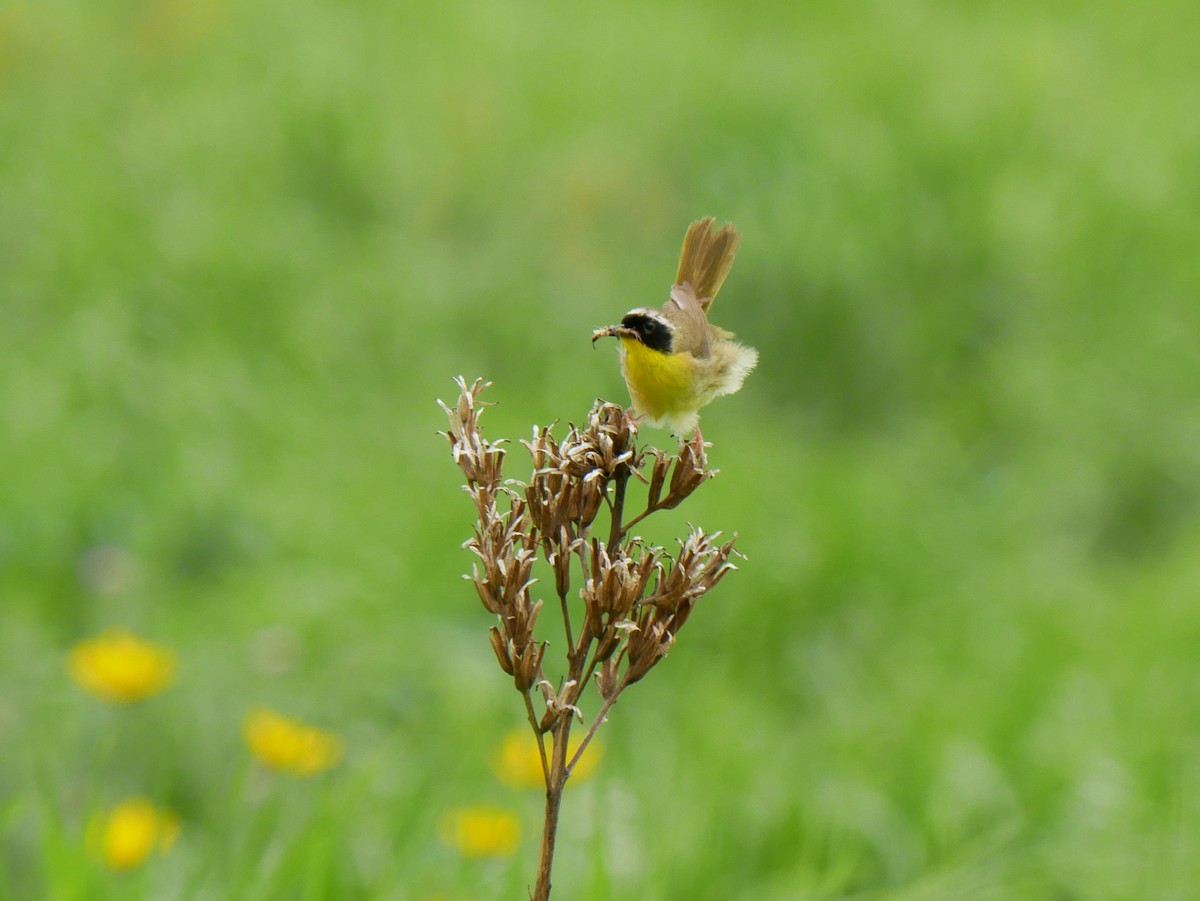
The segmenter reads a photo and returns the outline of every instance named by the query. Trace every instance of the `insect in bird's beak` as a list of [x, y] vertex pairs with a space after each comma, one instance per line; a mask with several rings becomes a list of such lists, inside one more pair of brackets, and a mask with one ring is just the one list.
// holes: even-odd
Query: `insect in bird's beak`
[[619, 325], [614, 325], [594, 330], [592, 337], [593, 346], [598, 339], [605, 337], [626, 337], [641, 341], [641, 336], [636, 330]]

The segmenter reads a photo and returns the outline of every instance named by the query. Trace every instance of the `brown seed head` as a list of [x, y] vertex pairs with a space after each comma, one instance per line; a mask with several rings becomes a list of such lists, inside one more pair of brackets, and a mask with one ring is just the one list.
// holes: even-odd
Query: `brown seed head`
[[660, 620], [654, 608], [644, 607], [638, 617], [637, 630], [629, 633], [627, 648], [628, 669], [626, 677], [630, 683], [638, 681], [666, 655], [674, 642], [674, 636], [668, 627], [670, 622]]
[[672, 474], [668, 497], [663, 507], [669, 509], [676, 506], [689, 496], [705, 481], [715, 476], [717, 471], [709, 469], [704, 444], [697, 433], [690, 441], [682, 444], [678, 453]]
[[450, 442], [455, 463], [460, 467], [469, 485], [485, 486], [493, 490], [499, 484], [505, 451], [500, 446], [503, 442], [490, 443], [483, 438], [479, 426], [479, 420], [484, 409], [492, 404], [480, 401], [480, 394], [492, 384], [482, 379], [476, 379], [469, 388], [463, 377], [459, 376], [455, 380], [461, 390], [456, 405], [452, 408], [439, 400], [438, 404], [448, 416], [449, 429], [442, 433]]
[[[559, 717], [580, 714], [575, 704], [589, 676], [577, 669], [590, 658], [600, 695], [611, 701], [626, 685], [639, 680], [667, 654], [698, 600], [732, 569], [733, 541], [718, 544], [719, 534], [692, 529], [673, 558], [627, 534], [629, 526], [658, 510], [676, 507], [716, 472], [709, 468], [704, 443], [697, 434], [672, 455], [650, 448], [637, 451], [635, 424], [620, 406], [596, 401], [583, 428], [572, 425], [560, 443], [548, 427], [535, 430], [526, 445], [534, 468], [528, 484], [501, 481], [505, 448], [484, 438], [478, 424], [486, 403], [479, 398], [489, 384], [480, 378], [470, 385], [458, 378], [459, 396], [453, 407], [441, 404], [450, 424], [446, 435], [455, 461], [464, 475], [478, 515], [473, 537], [464, 545], [476, 555], [469, 577], [484, 607], [498, 618], [488, 637], [499, 665], [523, 694], [541, 685], [548, 706], [539, 728], [545, 732]], [[578, 595], [583, 607], [583, 621], [576, 636], [568, 619], [568, 664], [573, 674], [555, 693], [541, 668], [547, 644], [535, 638], [535, 628], [543, 603], [531, 596], [534, 563], [539, 551], [553, 572], [555, 589], [567, 609], [574, 560], [583, 573]], [[647, 484], [646, 507], [634, 517], [624, 520], [625, 487], [631, 474]], [[606, 542], [589, 534], [602, 507], [615, 514]]]
[[463, 545], [479, 557], [481, 565], [473, 565], [471, 578], [484, 605], [490, 612], [500, 615], [522, 594], [527, 595], [529, 587], [536, 581], [530, 577], [535, 557], [535, 538], [530, 534], [528, 517], [522, 504], [515, 502], [507, 514], [500, 514], [493, 503], [483, 508], [479, 521], [475, 525], [475, 536]]
[[619, 661], [610, 657], [606, 659], [601, 663], [596, 672], [596, 683], [600, 694], [603, 699], [607, 700], [613, 696], [619, 684], [618, 671]]
[[497, 626], [492, 626], [490, 630], [490, 642], [501, 668], [510, 676], [514, 676], [514, 662], [512, 658], [512, 649], [511, 642], [507, 641], [505, 637]]
[[734, 539], [722, 545], [715, 544], [721, 533], [709, 534], [695, 528], [681, 544], [681, 549], [676, 559], [668, 565], [659, 568], [659, 576], [652, 591], [642, 604], [658, 609], [662, 615], [670, 617], [671, 630], [674, 634], [681, 628], [698, 600], [721, 580], [728, 572], [737, 568], [729, 559], [734, 553]]

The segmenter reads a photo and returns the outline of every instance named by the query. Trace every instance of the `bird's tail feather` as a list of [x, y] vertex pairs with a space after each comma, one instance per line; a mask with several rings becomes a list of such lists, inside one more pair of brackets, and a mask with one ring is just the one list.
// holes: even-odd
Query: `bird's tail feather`
[[690, 281], [706, 313], [732, 266], [741, 235], [730, 222], [713, 231], [714, 217], [707, 217], [691, 224], [684, 238], [676, 284]]

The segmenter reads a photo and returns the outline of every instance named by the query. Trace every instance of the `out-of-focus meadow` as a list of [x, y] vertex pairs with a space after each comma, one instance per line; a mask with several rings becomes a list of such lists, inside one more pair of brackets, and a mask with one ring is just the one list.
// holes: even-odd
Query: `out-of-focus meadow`
[[[463, 581], [471, 507], [438, 429], [457, 374], [492, 378], [490, 434], [526, 438], [534, 424], [583, 419], [595, 396], [625, 400], [612, 346], [589, 347], [590, 329], [665, 297], [686, 223], [706, 213], [737, 222], [745, 241], [713, 316], [763, 355], [742, 393], [706, 410], [703, 429], [721, 476], [646, 532], [666, 544], [689, 523], [736, 532], [748, 560], [703, 602], [667, 661], [616, 706], [595, 774], [567, 794], [554, 893], [564, 899], [1189, 898], [1200, 878], [1200, 392], [1200, 87], [1195, 3], [915, 3], [407, 4], [150, 0], [89, 4], [8, 1], [0, 13], [0, 898], [478, 899], [522, 896], [535, 868], [541, 794], [503, 775], [503, 740], [524, 714], [487, 645], [488, 615]], [[117, 626], [154, 644], [96, 674], [84, 642]], [[106, 701], [88, 678], [129, 682]], [[528, 476], [515, 441], [508, 475]]]

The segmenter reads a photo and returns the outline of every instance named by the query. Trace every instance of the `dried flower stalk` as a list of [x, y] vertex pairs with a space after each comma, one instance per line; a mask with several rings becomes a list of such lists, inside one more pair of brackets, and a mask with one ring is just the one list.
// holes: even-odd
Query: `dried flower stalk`
[[[478, 421], [487, 404], [479, 398], [490, 384], [479, 378], [470, 385], [458, 377], [459, 397], [453, 408], [439, 401], [449, 420], [448, 440], [478, 514], [473, 536], [464, 546], [478, 557], [467, 576], [485, 609], [498, 619], [490, 631], [491, 646], [499, 664], [523, 697], [528, 721], [538, 739], [547, 795], [540, 861], [532, 901], [547, 901], [562, 792], [572, 771], [621, 692], [644, 676], [667, 655], [699, 599], [733, 569], [734, 541], [719, 542], [721, 534], [692, 529], [673, 556], [631, 535], [629, 530], [651, 514], [678, 506], [717, 472], [707, 466], [706, 445], [697, 433], [674, 454], [635, 446], [636, 425], [619, 405], [597, 401], [582, 428], [572, 425], [560, 443], [549, 428], [534, 429], [531, 441], [523, 441], [534, 467], [527, 484], [501, 480], [506, 448], [483, 437]], [[532, 597], [534, 561], [539, 555], [550, 565], [562, 618], [566, 652], [564, 673], [553, 682], [542, 667], [549, 642], [534, 633], [544, 601]], [[568, 741], [575, 719], [586, 722], [579, 703], [586, 688], [594, 679], [602, 703], [573, 754], [568, 759]], [[626, 520], [627, 483], [632, 476], [647, 485], [644, 508]], [[607, 510], [607, 536], [597, 536], [596, 521]], [[539, 717], [533, 697], [537, 690], [545, 710]]]

